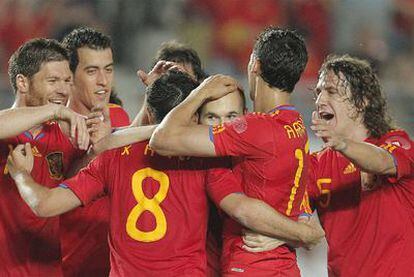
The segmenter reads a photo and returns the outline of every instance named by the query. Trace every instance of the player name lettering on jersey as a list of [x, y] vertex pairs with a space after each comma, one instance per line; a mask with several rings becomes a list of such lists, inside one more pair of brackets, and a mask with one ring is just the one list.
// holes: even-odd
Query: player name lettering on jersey
[[149, 145], [150, 144], [146, 144], [144, 152], [144, 155], [147, 155], [154, 156], [155, 152]]
[[289, 139], [299, 138], [302, 137], [306, 136], [306, 130], [304, 125], [303, 124], [302, 120], [298, 120], [293, 123], [288, 125], [284, 125], [284, 128], [286, 132]]

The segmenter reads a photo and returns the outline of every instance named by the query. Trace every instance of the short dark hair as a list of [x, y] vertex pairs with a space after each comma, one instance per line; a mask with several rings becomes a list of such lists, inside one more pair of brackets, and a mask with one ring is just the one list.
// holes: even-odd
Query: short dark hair
[[186, 73], [180, 71], [172, 70], [164, 74], [146, 89], [148, 107], [154, 114], [156, 122], [160, 123], [170, 110], [182, 102], [199, 84], [199, 83]]
[[10, 82], [13, 88], [14, 92], [17, 92], [16, 78], [18, 74], [21, 74], [28, 78], [33, 77], [40, 69], [43, 63], [55, 61], [69, 61], [69, 55], [67, 49], [57, 41], [53, 39], [35, 38], [24, 43], [14, 52], [9, 60], [9, 64], [8, 71]]
[[153, 67], [158, 61], [162, 60], [171, 61], [184, 64], [190, 64], [192, 67], [195, 74], [196, 78], [199, 82], [203, 81], [207, 76], [207, 75], [202, 68], [201, 61], [198, 54], [195, 50], [190, 47], [175, 41], [169, 41], [163, 43], [157, 53], [154, 60]]
[[351, 96], [349, 100], [355, 107], [358, 114], [362, 114], [363, 118], [363, 123], [372, 137], [379, 138], [387, 132], [392, 129], [391, 123], [391, 119], [387, 111], [387, 102], [376, 74], [368, 61], [347, 55], [329, 55], [325, 60], [319, 71], [319, 77], [328, 71], [332, 71], [339, 79], [344, 78], [339, 75], [342, 73], [348, 83]]
[[265, 82], [271, 86], [290, 93], [292, 92], [295, 86], [304, 70], [308, 60], [308, 56], [305, 44], [303, 39], [299, 34], [292, 30], [278, 28], [276, 27], [268, 27], [259, 35], [254, 46], [253, 53], [254, 57], [260, 61], [261, 69], [261, 76]]
[[78, 49], [86, 46], [91, 49], [98, 50], [103, 50], [109, 48], [112, 50], [112, 42], [110, 37], [94, 29], [87, 27], [80, 27], [73, 30], [63, 38], [62, 42], [65, 47], [69, 50], [70, 56], [70, 70], [74, 73], [79, 62]]

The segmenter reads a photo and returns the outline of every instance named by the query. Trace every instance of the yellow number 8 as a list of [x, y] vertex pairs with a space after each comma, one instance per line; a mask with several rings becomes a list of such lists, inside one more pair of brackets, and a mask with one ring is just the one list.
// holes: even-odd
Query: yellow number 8
[[[132, 178], [132, 189], [134, 197], [137, 201], [137, 205], [133, 208], [127, 218], [126, 229], [127, 233], [132, 239], [143, 242], [153, 242], [161, 239], [165, 236], [167, 229], [167, 223], [165, 215], [159, 204], [166, 198], [169, 187], [169, 180], [168, 175], [163, 172], [155, 170], [151, 168], [145, 168], [135, 172]], [[154, 230], [148, 232], [139, 230], [136, 225], [138, 219], [144, 211], [149, 211], [155, 216], [156, 226]], [[152, 199], [146, 197], [143, 191], [143, 180], [150, 177], [159, 182], [159, 190]]]

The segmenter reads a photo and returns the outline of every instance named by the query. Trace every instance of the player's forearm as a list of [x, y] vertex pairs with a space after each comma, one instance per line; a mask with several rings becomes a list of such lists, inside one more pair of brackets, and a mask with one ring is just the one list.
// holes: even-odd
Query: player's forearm
[[30, 129], [35, 126], [43, 123], [53, 119], [54, 118], [58, 108], [57, 105], [52, 105], [47, 105], [36, 107], [29, 107], [13, 108], [1, 111], [0, 114], [0, 120], [1, 124], [0, 133], [0, 139], [12, 137], [18, 135], [23, 132]]
[[231, 202], [225, 203], [228, 197], [224, 198], [220, 205], [221, 208], [232, 217], [246, 227], [257, 232], [283, 240], [290, 243], [294, 243], [300, 245], [306, 245], [308, 242], [309, 233], [312, 229], [304, 224], [294, 221], [279, 213], [270, 206], [262, 201], [244, 196], [245, 195], [239, 195], [233, 194], [232, 204]]
[[146, 111], [147, 107], [146, 102], [146, 97], [145, 95], [144, 103], [139, 111], [135, 117], [130, 125], [130, 127], [136, 127], [146, 125], [149, 125], [148, 118]]
[[17, 174], [13, 177], [19, 192], [22, 198], [37, 216], [43, 217], [45, 215], [43, 211], [43, 202], [48, 196], [50, 189], [46, 187], [40, 185], [33, 180], [33, 179], [28, 172], [22, 172]]
[[383, 149], [377, 146], [368, 143], [362, 142], [356, 142], [352, 140], [346, 139], [344, 140], [345, 144], [342, 150], [337, 150], [349, 159], [357, 166], [362, 170], [366, 172], [381, 175], [396, 175], [396, 169], [393, 158], [390, 153]]
[[148, 125], [150, 126], [145, 126], [125, 128], [117, 131], [107, 136], [102, 139], [96, 144], [93, 147], [95, 153], [98, 154], [108, 150], [147, 140], [149, 139], [157, 126], [158, 125]]
[[13, 177], [19, 192], [22, 198], [36, 215], [39, 217], [53, 217], [64, 213], [81, 205], [80, 199], [69, 189], [57, 187], [50, 189], [35, 182], [28, 172], [22, 172], [17, 174]]

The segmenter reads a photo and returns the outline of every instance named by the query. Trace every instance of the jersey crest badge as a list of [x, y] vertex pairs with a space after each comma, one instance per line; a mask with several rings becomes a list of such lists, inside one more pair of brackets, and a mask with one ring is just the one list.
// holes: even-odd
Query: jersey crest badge
[[232, 123], [232, 125], [235, 131], [239, 134], [240, 134], [246, 131], [247, 129], [247, 121], [242, 117], [238, 118], [236, 118]]
[[63, 177], [63, 153], [61, 152], [51, 152], [53, 153], [49, 153], [46, 157], [46, 160], [48, 164], [49, 172], [51, 178], [57, 180], [61, 180]]

